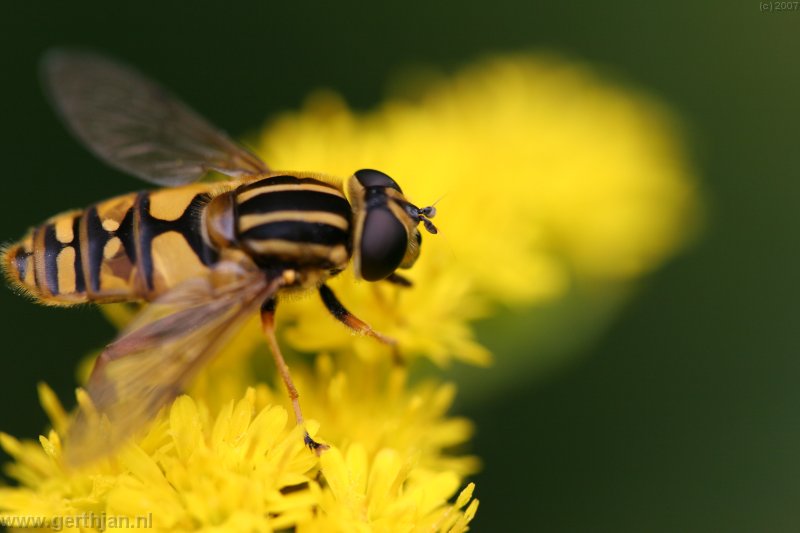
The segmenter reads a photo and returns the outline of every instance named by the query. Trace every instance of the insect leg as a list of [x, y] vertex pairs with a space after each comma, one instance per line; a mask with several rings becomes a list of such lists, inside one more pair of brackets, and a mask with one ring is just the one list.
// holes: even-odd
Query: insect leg
[[[262, 328], [266, 337], [277, 368], [280, 374], [291, 400], [297, 424], [304, 427], [304, 419], [299, 402], [299, 395], [291, 377], [289, 369], [285, 362], [279, 347], [275, 334], [275, 313], [277, 302], [276, 298], [271, 297], [262, 304], [261, 313]], [[312, 439], [306, 430], [304, 437], [304, 441], [307, 447], [319, 454], [329, 447]]]
[[413, 286], [413, 284], [410, 280], [405, 277], [397, 273], [393, 273], [384, 279], [388, 282], [401, 287], [409, 288]]
[[346, 326], [357, 333], [363, 334], [377, 339], [378, 341], [391, 347], [393, 357], [396, 363], [402, 364], [403, 361], [397, 347], [397, 340], [373, 330], [370, 326], [347, 310], [328, 286], [324, 284], [319, 287], [319, 292], [323, 302], [332, 315]]

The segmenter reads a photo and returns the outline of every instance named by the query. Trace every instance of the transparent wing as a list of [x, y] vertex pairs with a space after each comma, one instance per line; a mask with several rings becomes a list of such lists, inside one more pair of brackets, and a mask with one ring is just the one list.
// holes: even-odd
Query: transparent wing
[[91, 403], [80, 407], [65, 439], [65, 458], [68, 464], [81, 465], [106, 455], [152, 419], [161, 408], [177, 396], [201, 367], [223, 347], [237, 330], [277, 288], [276, 284], [267, 282], [263, 273], [256, 271], [243, 272], [238, 265], [223, 263], [225, 282], [220, 287], [213, 277], [187, 281], [150, 304], [100, 356], [86, 386]]
[[261, 174], [268, 169], [259, 158], [237, 144], [160, 86], [135, 70], [105, 57], [84, 51], [54, 50], [45, 55], [42, 62], [43, 81], [55, 107], [69, 128], [92, 152], [112, 166], [156, 184], [172, 186], [195, 181], [211, 169], [235, 177]]

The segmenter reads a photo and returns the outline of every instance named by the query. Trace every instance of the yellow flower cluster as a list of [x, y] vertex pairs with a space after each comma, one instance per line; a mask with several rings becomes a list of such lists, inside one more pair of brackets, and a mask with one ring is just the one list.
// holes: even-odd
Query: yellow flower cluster
[[[397, 339], [404, 359], [424, 356], [443, 366], [454, 358], [482, 366], [490, 361], [489, 352], [476, 341], [471, 324], [505, 306], [530, 306], [562, 298], [575, 283], [602, 284], [633, 281], [665, 259], [685, 238], [695, 207], [692, 187], [667, 115], [656, 104], [611, 87], [580, 67], [546, 57], [512, 56], [485, 61], [457, 75], [430, 83], [416, 98], [393, 98], [371, 113], [355, 114], [332, 92], [315, 94], [303, 110], [277, 117], [257, 140], [260, 153], [273, 169], [316, 170], [345, 177], [360, 168], [379, 168], [396, 178], [412, 201], [425, 206], [443, 196], [436, 221], [442, 234], [425, 236], [420, 261], [407, 275], [415, 283], [412, 289], [356, 282], [348, 271], [330, 282], [347, 307], [378, 330]], [[318, 457], [303, 447], [301, 431], [288, 421], [284, 391], [264, 379], [265, 350], [254, 322], [198, 378], [189, 391], [161, 413], [148, 430], [109, 457], [79, 470], [66, 469], [61, 458], [61, 439], [69, 422], [64, 410], [46, 386], [39, 392], [54, 429], [38, 443], [21, 442], [3, 433], [0, 444], [14, 459], [6, 471], [20, 486], [0, 488], [0, 517], [98, 515], [135, 517], [150, 513], [155, 531], [403, 531], [466, 531], [478, 507], [466, 478], [480, 467], [476, 458], [460, 453], [473, 433], [469, 421], [446, 416], [456, 392], [453, 385], [410, 380], [407, 368], [391, 364], [386, 348], [371, 339], [351, 336], [313, 297], [282, 300], [278, 313], [278, 327], [313, 436], [333, 447]]]
[[[76, 471], [63, 467], [60, 432], [53, 430], [37, 444], [21, 441], [0, 433], [0, 444], [16, 461], [7, 470], [23, 487], [0, 489], [0, 519], [79, 516], [100, 517], [147, 517], [157, 531], [186, 531], [211, 527], [221, 531], [272, 531], [293, 527], [300, 531], [464, 531], [478, 507], [470, 486], [458, 493], [465, 464], [432, 461], [427, 467], [421, 457], [429, 450], [408, 444], [405, 448], [369, 447], [359, 442], [330, 449], [319, 458], [303, 445], [302, 429], [289, 422], [286, 408], [272, 404], [272, 393], [264, 384], [249, 389], [239, 401], [230, 401], [213, 416], [203, 402], [184, 395], [163, 412], [145, 434], [113, 455]], [[69, 421], [49, 387], [41, 386], [40, 398], [55, 428], [65, 428]], [[405, 422], [387, 414], [387, 427]], [[312, 421], [306, 426], [313, 435], [319, 425]], [[378, 439], [387, 444], [394, 444], [385, 432]], [[416, 408], [406, 405], [405, 414]], [[457, 494], [455, 503], [446, 502]]]

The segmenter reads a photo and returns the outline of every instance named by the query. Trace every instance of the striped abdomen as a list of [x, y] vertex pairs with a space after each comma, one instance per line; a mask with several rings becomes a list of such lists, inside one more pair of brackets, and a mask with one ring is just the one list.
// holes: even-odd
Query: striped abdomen
[[265, 178], [240, 186], [235, 192], [237, 243], [265, 268], [291, 268], [301, 272], [310, 272], [315, 269], [335, 272], [345, 267], [351, 252], [351, 206], [340, 189], [332, 184], [308, 175], [299, 174], [295, 176], [282, 175]]
[[20, 242], [4, 250], [2, 261], [7, 277], [19, 288], [45, 304], [68, 305], [86, 302], [106, 302], [136, 300], [151, 300], [185, 279], [207, 272], [207, 267], [216, 260], [216, 252], [203, 241], [201, 226], [201, 212], [208, 200], [209, 185], [195, 185], [179, 188], [129, 194], [98, 203], [84, 210], [64, 213], [33, 229]]

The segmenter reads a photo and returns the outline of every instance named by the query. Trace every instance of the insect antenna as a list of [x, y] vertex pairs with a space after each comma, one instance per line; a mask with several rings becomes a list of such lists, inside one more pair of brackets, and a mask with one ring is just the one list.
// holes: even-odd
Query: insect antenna
[[421, 208], [417, 208], [416, 213], [418, 220], [423, 223], [424, 226], [427, 231], [432, 234], [437, 234], [438, 230], [430, 219], [435, 217], [437, 211], [435, 207], [446, 195], [445, 193], [429, 206]]

